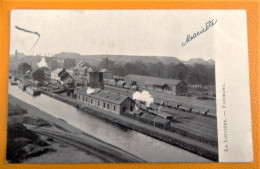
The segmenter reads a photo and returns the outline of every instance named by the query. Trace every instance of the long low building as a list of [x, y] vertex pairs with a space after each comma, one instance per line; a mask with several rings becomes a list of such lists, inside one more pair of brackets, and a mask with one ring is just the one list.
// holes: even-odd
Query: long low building
[[74, 90], [74, 94], [76, 94], [76, 96], [77, 100], [87, 105], [91, 105], [99, 108], [105, 110], [118, 114], [128, 112], [133, 112], [135, 107], [135, 102], [129, 97], [112, 93], [102, 90], [89, 94], [87, 94], [87, 89], [85, 88], [78, 88]]
[[176, 95], [183, 95], [187, 94], [188, 86], [186, 82], [180, 80], [170, 79], [161, 78], [155, 77], [145, 76], [130, 74], [125, 77], [125, 78], [127, 85], [132, 86], [130, 85], [135, 85], [140, 88], [153, 90], [165, 92], [170, 93]]

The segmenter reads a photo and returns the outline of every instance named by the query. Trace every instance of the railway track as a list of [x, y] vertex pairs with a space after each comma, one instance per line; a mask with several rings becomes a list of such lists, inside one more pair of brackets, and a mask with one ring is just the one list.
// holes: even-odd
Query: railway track
[[91, 137], [91, 136], [85, 139], [76, 136], [72, 134], [67, 133], [59, 132], [52, 130], [41, 128], [34, 128], [33, 131], [39, 134], [47, 136], [52, 138], [62, 143], [64, 143], [72, 146], [81, 150], [92, 154], [101, 159], [105, 162], [145, 162], [145, 161], [125, 151], [118, 148], [96, 139], [96, 138]]

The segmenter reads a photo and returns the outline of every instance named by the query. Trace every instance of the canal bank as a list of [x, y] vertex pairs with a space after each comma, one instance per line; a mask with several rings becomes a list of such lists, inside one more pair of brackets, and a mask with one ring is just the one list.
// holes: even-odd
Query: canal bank
[[[61, 146], [65, 149], [67, 145], [78, 149], [78, 152], [74, 152], [76, 153], [85, 155], [85, 156], [77, 156], [81, 161], [79, 162], [89, 163], [96, 162], [94, 163], [107, 162], [146, 162], [140, 158], [133, 155], [121, 149], [109, 144], [90, 135], [89, 135], [81, 130], [76, 128], [72, 126], [62, 119], [58, 119], [54, 117], [23, 101], [18, 99], [11, 95], [9, 95], [8, 101], [14, 105], [25, 108], [27, 113], [25, 118], [21, 114], [18, 118], [22, 119], [17, 121], [24, 121], [23, 125], [25, 125], [27, 129], [34, 133], [39, 134], [40, 137], [45, 136], [54, 139], [59, 143], [63, 143], [66, 144]], [[69, 152], [66, 154], [62, 154], [56, 151], [45, 155], [53, 156], [51, 157], [55, 158], [51, 161], [48, 161], [46, 158], [40, 159], [40, 157], [34, 156], [31, 158], [26, 158], [23, 162], [27, 163], [28, 161], [31, 163], [39, 163], [39, 161], [45, 161], [45, 163], [55, 163], [56, 153], [58, 156], [64, 156], [64, 162], [61, 158], [57, 162], [69, 163], [67, 162], [74, 163], [78, 161], [72, 161], [68, 159], [67, 154], [74, 155]], [[49, 125], [32, 125], [35, 123], [39, 123], [42, 121]], [[28, 126], [28, 118], [31, 121]], [[91, 158], [87, 157], [85, 154], [93, 157]], [[33, 124], [33, 119], [36, 121]]]
[[9, 86], [9, 94], [14, 96], [21, 100], [23, 100], [30, 104], [51, 115], [64, 120], [70, 124], [82, 130], [87, 133], [96, 137], [108, 143], [120, 148], [137, 156], [149, 162], [210, 162], [210, 161], [202, 157], [192, 153], [188, 152], [166, 143], [132, 130], [128, 130], [112, 124], [81, 111], [80, 110], [69, 105], [52, 98], [45, 95], [42, 95], [38, 97], [33, 97], [19, 89], [15, 86]]
[[214, 161], [218, 161], [218, 151], [217, 147], [214, 147], [208, 144], [203, 143], [180, 135], [175, 133], [160, 129], [156, 127], [150, 126], [141, 122], [129, 118], [124, 116], [120, 116], [104, 110], [101, 110], [93, 106], [88, 105], [88, 106], [84, 105], [84, 106], [79, 102], [73, 99], [67, 98], [63, 96], [54, 94], [52, 97], [63, 102], [74, 106], [85, 112], [95, 116], [109, 121], [114, 123], [128, 128], [142, 133], [149, 136], [160, 140], [188, 151], [199, 155]]

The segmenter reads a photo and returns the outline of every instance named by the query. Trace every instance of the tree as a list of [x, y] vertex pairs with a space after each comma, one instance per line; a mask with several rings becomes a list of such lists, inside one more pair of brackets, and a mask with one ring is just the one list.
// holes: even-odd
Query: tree
[[172, 76], [171, 78], [176, 79], [182, 80], [186, 80], [188, 77], [190, 70], [189, 72], [189, 68], [182, 63], [178, 63], [180, 64], [175, 65], [173, 69]]

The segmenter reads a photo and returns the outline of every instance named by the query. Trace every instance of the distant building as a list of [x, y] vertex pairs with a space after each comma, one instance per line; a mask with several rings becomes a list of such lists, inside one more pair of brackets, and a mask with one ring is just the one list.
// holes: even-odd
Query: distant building
[[45, 57], [47, 63], [51, 70], [54, 70], [58, 68], [59, 66], [59, 65], [56, 58], [49, 57]]
[[88, 70], [90, 66], [89, 65], [84, 59], [83, 61], [80, 61], [79, 64], [78, 62], [74, 68], [73, 72], [75, 79], [75, 81], [79, 84], [86, 85], [87, 83]]
[[87, 92], [85, 88], [79, 88], [74, 90], [74, 92], [76, 95], [77, 100], [80, 101], [85, 104], [88, 105], [94, 106], [102, 110], [110, 111], [111, 112], [120, 115], [118, 114], [129, 112], [133, 112], [135, 107], [135, 102], [129, 97], [112, 93], [106, 92], [102, 90], [99, 91], [91, 94], [87, 94]]
[[76, 63], [75, 59], [67, 58], [65, 60], [64, 58], [64, 63], [63, 68], [67, 69], [72, 68], [74, 67]]
[[87, 82], [88, 80], [87, 86], [94, 88], [99, 88], [103, 89], [104, 87], [103, 72], [100, 72], [97, 68], [89, 67], [87, 71], [88, 73], [87, 78]]
[[108, 80], [113, 79], [113, 74], [110, 70], [106, 69], [103, 69], [99, 71], [104, 73], [103, 74], [104, 80]]
[[184, 82], [180, 80], [169, 79], [146, 76], [143, 76], [131, 74], [130, 74], [125, 77], [127, 85], [129, 86], [134, 85], [138, 86], [138, 88], [146, 89], [164, 92], [170, 93], [176, 95], [183, 95], [187, 94], [188, 87], [187, 83]]
[[88, 64], [84, 59], [83, 61], [79, 61], [75, 66], [68, 69], [67, 70], [68, 73], [72, 76], [73, 76], [74, 82], [78, 85], [87, 85], [87, 77], [89, 65]]
[[29, 74], [32, 70], [31, 64], [30, 66], [28, 63], [24, 62], [22, 64], [21, 62], [18, 66], [17, 71], [19, 74], [26, 75], [26, 74], [29, 75]]
[[113, 74], [113, 78], [115, 82], [124, 81], [125, 81], [125, 77], [114, 75]]
[[57, 58], [57, 60], [56, 60], [58, 64], [58, 67], [63, 67], [64, 65], [64, 59]]
[[65, 85], [71, 83], [72, 83], [73, 79], [72, 78], [67, 71], [63, 68], [59, 68], [51, 72], [51, 82], [56, 84]]

